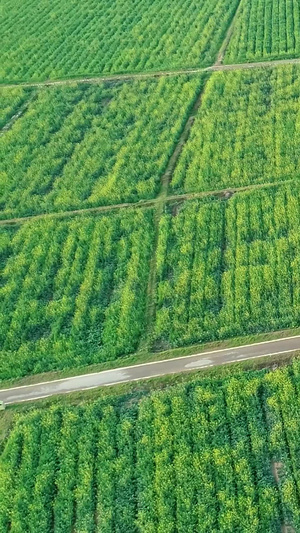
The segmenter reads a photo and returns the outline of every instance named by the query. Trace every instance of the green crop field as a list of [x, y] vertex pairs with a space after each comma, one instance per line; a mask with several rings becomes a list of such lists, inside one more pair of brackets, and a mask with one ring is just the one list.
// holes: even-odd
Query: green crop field
[[299, 111], [300, 91], [300, 69], [296, 66], [286, 66], [273, 69], [255, 69], [250, 71], [220, 72], [212, 74], [205, 87], [201, 106], [187, 142], [178, 161], [171, 184], [174, 191], [184, 192], [203, 191], [211, 191], [254, 184], [275, 182], [300, 177], [300, 115]]
[[299, 0], [241, 0], [241, 7], [234, 26], [234, 31], [225, 55], [225, 63], [230, 63], [267, 60], [296, 57], [300, 57], [300, 11]]
[[300, 433], [299, 429], [300, 365], [298, 360], [288, 367], [271, 372], [259, 371], [217, 378], [194, 379], [183, 385], [172, 386], [164, 391], [109, 397], [77, 406], [54, 406], [19, 415], [2, 449], [0, 457], [0, 533], [48, 532], [65, 533], [77, 532], [172, 533], [218, 532], [223, 533], [278, 533], [283, 523], [293, 525], [299, 532], [300, 524], [299, 491], [300, 468], [299, 463]]
[[[0, 379], [10, 379], [41, 372], [70, 368], [117, 359], [137, 350], [140, 342], [150, 334], [151, 346], [161, 349], [298, 326], [300, 322], [300, 270], [299, 247], [300, 185], [284, 185], [236, 194], [230, 200], [197, 200], [171, 204], [159, 221], [159, 234], [156, 255], [156, 286], [146, 299], [151, 259], [155, 255], [153, 209], [124, 210], [106, 215], [89, 216], [60, 220], [53, 218], [29, 222], [17, 227], [1, 227], [0, 232]], [[147, 308], [154, 305], [155, 312], [154, 324], [147, 324]]]
[[237, 6], [239, 0], [185, 0], [181, 2], [177, 0], [144, 0], [140, 2], [133, 0], [104, 0], [100, 3], [96, 0], [84, 0], [80, 2], [61, 0], [1, 0], [0, 41], [1, 57], [0, 82], [19, 80], [39, 80], [96, 74], [170, 69], [208, 65], [213, 63]]
[[[156, 80], [128, 82], [124, 83], [43, 88], [27, 96], [31, 99], [25, 111], [0, 138], [0, 218], [6, 218], [46, 212], [66, 210], [152, 198], [158, 191], [162, 175], [202, 83], [202, 77], [181, 76]], [[8, 93], [12, 98], [11, 106], [16, 106], [24, 95], [21, 88]]]
[[299, 254], [300, 238], [299, 224], [300, 208], [300, 186], [295, 184], [237, 194], [227, 201], [188, 202], [162, 217], [157, 252], [157, 310], [154, 336], [159, 347], [173, 346], [295, 326], [300, 324], [300, 258]]
[[114, 358], [133, 351], [137, 348], [145, 319], [145, 303], [150, 259], [153, 243], [152, 210], [133, 210], [100, 217], [88, 217], [59, 221], [51, 219], [25, 224], [18, 228], [0, 228], [0, 264], [1, 268], [0, 285], [0, 375], [2, 379], [59, 368], [66, 368]]
[[[300, 533], [300, 117], [300, 0], [0, 0], [0, 533]], [[69, 394], [54, 398], [60, 389]]]

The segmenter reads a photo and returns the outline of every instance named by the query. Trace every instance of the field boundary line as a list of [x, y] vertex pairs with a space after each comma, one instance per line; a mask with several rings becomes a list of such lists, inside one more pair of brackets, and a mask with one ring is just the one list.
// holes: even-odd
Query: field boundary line
[[286, 58], [253, 62], [226, 64], [216, 62], [215, 64], [205, 67], [191, 67], [175, 70], [165, 70], [149, 72], [126, 73], [122, 74], [110, 75], [87, 76], [80, 78], [71, 78], [30, 82], [0, 83], [0, 89], [7, 89], [19, 87], [34, 87], [38, 88], [56, 86], [62, 86], [80, 83], [89, 84], [95, 84], [103, 82], [128, 82], [134, 80], [139, 80], [164, 77], [170, 77], [174, 76], [199, 74], [207, 72], [245, 70], [256, 68], [263, 68], [274, 67], [292, 64], [300, 64], [300, 57], [298, 58]]
[[225, 54], [234, 31], [236, 22], [238, 18], [241, 9], [242, 3], [243, 5], [244, 0], [239, 0], [238, 4], [234, 13], [230, 24], [224, 39], [221, 45], [216, 61], [214, 66], [217, 66], [222, 65]]
[[300, 64], [300, 58], [289, 58], [291, 59], [286, 59], [270, 60], [254, 62], [239, 63], [229, 64], [216, 64], [210, 67], [206, 67], [206, 71], [218, 72], [219, 71], [226, 71], [247, 70], [257, 68], [272, 68], [287, 65]]
[[141, 200], [137, 202], [116, 204], [94, 207], [80, 209], [61, 212], [51, 212], [39, 214], [35, 214], [22, 217], [17, 217], [9, 219], [0, 219], [0, 226], [11, 226], [24, 223], [33, 220], [41, 220], [51, 218], [71, 218], [77, 216], [83, 216], [93, 214], [104, 213], [110, 211], [133, 208], [149, 208], [153, 206], [158, 202], [157, 198], [149, 200]]
[[286, 185], [297, 182], [297, 178], [291, 178], [291, 179], [282, 181], [274, 182], [259, 183], [253, 184], [237, 187], [230, 187], [223, 189], [208, 191], [195, 192], [169, 195], [167, 198], [167, 202], [180, 201], [198, 199], [210, 197], [217, 197], [227, 199], [236, 194], [244, 192], [269, 188]]
[[[103, 213], [125, 209], [155, 208], [163, 199], [159, 196], [155, 198], [147, 200], [140, 200], [136, 202], [131, 202], [93, 207], [74, 210], [61, 212], [52, 212], [30, 215], [22, 217], [17, 217], [9, 219], [0, 219], [0, 226], [12, 226], [36, 220], [41, 220], [51, 218], [63, 219], [64, 218], [89, 215], [95, 215]], [[223, 189], [208, 191], [193, 192], [165, 195], [164, 200], [164, 204], [175, 202], [190, 201], [204, 198], [214, 197], [227, 200], [235, 194], [244, 192], [282, 186], [294, 183], [299, 180], [292, 178], [291, 179], [282, 181], [251, 184], [239, 187], [230, 187]], [[163, 175], [166, 180], [167, 169]], [[172, 177], [172, 174], [168, 174], [168, 180]], [[167, 185], [165, 182], [164, 186], [168, 188], [169, 180]]]
[[124, 82], [134, 80], [153, 78], [166, 76], [175, 76], [183, 74], [196, 74], [204, 72], [212, 67], [188, 67], [182, 69], [141, 72], [106, 75], [84, 76], [86, 77], [70, 78], [53, 80], [35, 81], [8, 83], [0, 83], [0, 88], [7, 88], [5, 89], [20, 87], [35, 87], [39, 88], [44, 87], [67, 85], [79, 83], [86, 83], [115, 82]]

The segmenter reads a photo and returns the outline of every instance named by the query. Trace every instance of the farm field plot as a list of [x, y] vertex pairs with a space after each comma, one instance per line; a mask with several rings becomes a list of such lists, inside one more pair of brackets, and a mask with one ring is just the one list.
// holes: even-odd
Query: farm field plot
[[[187, 533], [215, 531], [222, 533], [279, 532], [282, 525], [292, 525], [298, 532], [300, 527], [299, 496], [299, 458], [300, 435], [298, 427], [300, 400], [300, 365], [297, 361], [291, 366], [271, 372], [254, 372], [215, 379], [190, 380], [187, 384], [149, 393], [145, 392], [105, 398], [84, 405], [64, 407], [57, 405], [19, 415], [0, 454], [0, 527], [2, 533], [31, 531], [35, 533], [52, 531], [64, 533], [79, 532], [174, 532]], [[278, 484], [272, 472], [272, 466], [278, 468]]]
[[104, 0], [100, 3], [96, 0], [85, 0], [81, 2], [54, 0], [50, 3], [46, 0], [8, 0], [1, 2], [0, 42], [1, 54], [0, 82], [17, 81], [40, 80], [105, 73], [114, 73], [171, 69], [187, 67], [206, 66], [213, 63], [238, 4], [238, 0], [185, 0], [181, 2], [177, 0], [144, 0], [140, 3], [136, 0]]
[[129, 210], [102, 217], [88, 217], [64, 220], [51, 219], [25, 224], [19, 227], [0, 229], [0, 378], [10, 378], [58, 368], [69, 368], [98, 361], [113, 359], [136, 350], [144, 326], [145, 304], [150, 259], [153, 243], [153, 210]]
[[230, 63], [267, 60], [300, 57], [300, 7], [299, 0], [241, 0], [241, 7], [235, 22], [233, 34], [229, 43], [225, 57], [224, 63]]
[[25, 112], [0, 139], [0, 217], [4, 218], [48, 212], [66, 210], [153, 198], [158, 191], [161, 177], [180, 134], [188, 113], [202, 85], [202, 77], [179, 76], [154, 80], [112, 84], [88, 85], [82, 84], [73, 86], [44, 88], [37, 91]]
[[209, 191], [262, 183], [268, 183], [292, 179], [300, 177], [300, 70], [296, 65], [270, 69], [260, 69], [248, 71], [222, 72], [214, 73], [207, 82], [202, 98], [202, 104], [197, 115], [189, 138], [178, 161], [171, 184], [174, 191], [184, 192]]
[[227, 201], [195, 201], [189, 202], [162, 217], [157, 253], [157, 289], [156, 302], [157, 308], [154, 335], [156, 347], [180, 346], [185, 344], [296, 326], [300, 324], [300, 242], [299, 219], [300, 212], [299, 185], [294, 184], [237, 194]]

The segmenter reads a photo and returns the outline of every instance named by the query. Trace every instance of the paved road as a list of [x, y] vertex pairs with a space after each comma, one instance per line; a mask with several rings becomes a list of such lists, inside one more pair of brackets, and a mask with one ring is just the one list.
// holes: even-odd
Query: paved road
[[58, 394], [67, 393], [123, 383], [146, 379], [155, 377], [201, 369], [271, 355], [289, 353], [300, 349], [300, 335], [287, 338], [233, 348], [204, 352], [195, 355], [148, 363], [68, 378], [32, 385], [0, 390], [0, 399], [7, 404], [16, 403], [44, 398]]

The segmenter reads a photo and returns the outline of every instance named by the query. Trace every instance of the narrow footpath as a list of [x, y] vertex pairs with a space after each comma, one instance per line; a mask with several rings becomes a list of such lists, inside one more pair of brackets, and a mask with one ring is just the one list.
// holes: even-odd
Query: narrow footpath
[[174, 70], [155, 71], [119, 74], [113, 75], [101, 75], [88, 77], [59, 79], [57, 80], [48, 80], [37, 82], [26, 82], [6, 83], [0, 84], [0, 88], [31, 87], [40, 87], [68, 85], [76, 83], [84, 83], [93, 84], [103, 82], [129, 81], [134, 79], [139, 80], [150, 78], [173, 76], [184, 74], [199, 74], [204, 72], [227, 71], [243, 70], [248, 69], [274, 67], [292, 64], [300, 64], [300, 58], [292, 58], [288, 59], [282, 59], [256, 62], [252, 62], [233, 64], [221, 64], [217, 61], [214, 65], [202, 68], [189, 68]]

